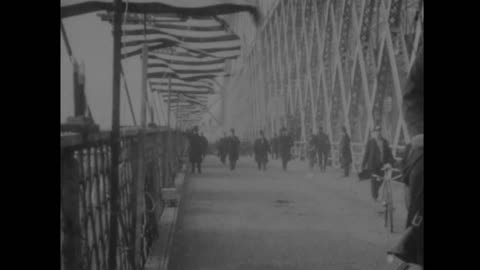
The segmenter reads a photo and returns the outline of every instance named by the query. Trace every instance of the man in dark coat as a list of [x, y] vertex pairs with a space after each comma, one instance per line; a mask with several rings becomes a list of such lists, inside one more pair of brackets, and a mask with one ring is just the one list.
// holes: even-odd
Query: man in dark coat
[[191, 173], [194, 173], [195, 169], [196, 167], [199, 174], [200, 172], [201, 174], [201, 167], [203, 151], [203, 142], [202, 138], [198, 135], [198, 127], [194, 127], [193, 132], [189, 137], [189, 158], [191, 163], [192, 169]]
[[230, 163], [230, 170], [234, 170], [236, 166], [236, 163], [239, 157], [239, 151], [240, 141], [236, 135], [235, 137], [235, 133], [233, 127], [231, 130], [231, 135], [228, 139], [227, 144], [228, 155]]
[[228, 143], [228, 138], [226, 132], [224, 132], [224, 136], [222, 137], [218, 143], [218, 147], [217, 145], [219, 155], [221, 160], [222, 164], [225, 164], [226, 160]]
[[325, 173], [328, 157], [328, 155], [330, 151], [330, 141], [328, 135], [324, 133], [322, 127], [320, 127], [317, 134], [312, 137], [312, 139], [315, 143], [316, 148], [318, 155], [318, 159], [320, 170]]
[[344, 170], [344, 177], [348, 177], [350, 168], [352, 161], [352, 157], [350, 145], [350, 138], [347, 132], [346, 127], [342, 127], [342, 137], [340, 143], [339, 151], [340, 155], [340, 163], [342, 167]]
[[278, 149], [280, 156], [282, 160], [282, 167], [285, 172], [287, 168], [287, 164], [291, 157], [291, 148], [293, 145], [293, 141], [292, 137], [288, 134], [286, 128], [283, 127], [281, 130], [280, 135], [278, 139]]
[[388, 164], [393, 164], [394, 159], [390, 148], [387, 140], [383, 138], [380, 134], [381, 130], [379, 126], [376, 126], [372, 134], [372, 138], [368, 141], [366, 146], [362, 164], [362, 169], [368, 171], [371, 176], [371, 188], [372, 198], [377, 202], [379, 189], [383, 181], [377, 179], [374, 175], [382, 176], [383, 174], [382, 168]]
[[424, 246], [423, 242], [424, 234], [424, 223], [423, 219], [424, 213], [424, 147], [423, 141], [424, 125], [423, 114], [424, 92], [424, 58], [422, 49], [416, 59], [408, 78], [402, 104], [405, 122], [411, 138], [409, 149], [402, 173], [403, 174], [406, 187], [406, 200], [408, 212], [406, 223], [406, 227], [411, 229], [410, 237], [406, 238], [399, 246], [397, 255], [402, 261], [423, 267], [424, 263]]
[[260, 131], [260, 138], [256, 139], [254, 145], [254, 149], [255, 159], [257, 163], [259, 171], [260, 170], [266, 170], [266, 165], [268, 161], [268, 155], [271, 151], [270, 150], [270, 146], [268, 140], [266, 139], [263, 131]]

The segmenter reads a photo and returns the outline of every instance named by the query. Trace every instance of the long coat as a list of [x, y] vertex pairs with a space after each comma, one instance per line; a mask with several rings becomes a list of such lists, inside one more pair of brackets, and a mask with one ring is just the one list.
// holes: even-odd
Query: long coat
[[363, 169], [368, 171], [368, 172], [377, 174], [381, 173], [381, 168], [387, 163], [393, 164], [394, 159], [390, 148], [387, 141], [383, 138], [381, 138], [382, 143], [383, 147], [383, 151], [384, 155], [382, 160], [381, 157], [380, 150], [375, 139], [371, 138], [368, 142], [366, 146], [365, 153], [363, 158], [362, 167]]
[[202, 161], [202, 158], [204, 147], [203, 141], [201, 137], [197, 134], [192, 134], [190, 135], [189, 136], [189, 156], [190, 162], [197, 163]]
[[227, 150], [229, 158], [229, 159], [234, 161], [238, 160], [239, 156], [239, 150], [240, 140], [235, 136], [231, 136], [227, 138]]
[[264, 163], [268, 162], [268, 153], [270, 153], [271, 152], [269, 142], [264, 138], [259, 138], [255, 140], [254, 146], [255, 160], [260, 163]]
[[328, 137], [329, 136], [322, 132], [321, 132], [318, 134], [313, 136], [312, 141], [313, 139], [316, 148], [318, 152], [329, 152], [330, 150], [330, 142]]
[[352, 161], [352, 157], [350, 145], [350, 139], [348, 135], [346, 133], [342, 138], [340, 144], [340, 162], [344, 167], [345, 165], [348, 166]]

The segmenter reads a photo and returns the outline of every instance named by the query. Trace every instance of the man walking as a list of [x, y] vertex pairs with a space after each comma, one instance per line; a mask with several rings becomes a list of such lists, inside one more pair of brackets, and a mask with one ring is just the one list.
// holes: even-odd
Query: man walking
[[349, 176], [349, 172], [352, 160], [352, 157], [350, 145], [350, 138], [348, 134], [345, 126], [343, 126], [342, 129], [342, 137], [340, 143], [339, 152], [340, 154], [340, 158], [339, 158], [341, 166], [344, 170], [344, 177], [348, 177]]
[[254, 149], [255, 159], [257, 163], [259, 171], [260, 170], [266, 170], [266, 165], [268, 161], [268, 155], [271, 151], [270, 150], [270, 146], [267, 139], [266, 139], [263, 131], [261, 129], [260, 134], [260, 138], [256, 139], [254, 145]]
[[201, 173], [201, 166], [203, 151], [203, 143], [202, 139], [198, 134], [198, 127], [194, 127], [193, 132], [189, 137], [189, 157], [191, 164], [192, 169], [191, 172], [193, 173], [195, 172], [195, 168], [197, 168], [198, 173]]
[[362, 164], [362, 169], [368, 172], [372, 176], [371, 181], [371, 195], [375, 202], [377, 202], [379, 189], [382, 183], [383, 182], [372, 175], [382, 176], [383, 174], [382, 169], [385, 165], [389, 164], [393, 164], [393, 156], [387, 140], [381, 136], [381, 130], [379, 126], [376, 126], [372, 134], [372, 138], [368, 141], [365, 150], [365, 152]]
[[239, 150], [240, 140], [235, 135], [234, 129], [232, 127], [231, 131], [231, 135], [228, 139], [228, 155], [230, 163], [230, 170], [234, 170], [236, 166], [236, 163], [239, 157]]
[[282, 162], [282, 167], [285, 172], [287, 169], [287, 164], [291, 157], [291, 148], [293, 145], [293, 141], [290, 135], [289, 136], [285, 127], [282, 127], [281, 131], [280, 132], [280, 136], [278, 139], [278, 148], [279, 152]]

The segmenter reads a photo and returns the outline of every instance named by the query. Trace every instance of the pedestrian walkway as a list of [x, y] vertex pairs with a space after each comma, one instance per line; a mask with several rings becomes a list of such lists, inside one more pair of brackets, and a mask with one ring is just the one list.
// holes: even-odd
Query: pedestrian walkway
[[280, 161], [270, 161], [266, 172], [258, 170], [252, 158], [243, 156], [239, 161], [237, 170], [232, 172], [220, 163], [217, 157], [209, 156], [205, 161], [203, 173], [191, 175], [186, 178], [170, 260], [169, 270], [235, 270], [280, 269], [291, 270], [300, 269], [311, 270], [315, 269], [330, 270], [365, 270], [390, 269], [386, 261], [386, 250], [394, 244], [401, 234], [406, 214], [404, 209], [402, 188], [400, 184], [394, 184], [394, 193], [396, 204], [395, 216], [397, 233], [391, 234], [383, 225], [383, 217], [378, 214], [370, 196], [370, 183], [366, 181], [359, 182], [354, 178], [342, 178], [340, 170], [329, 168], [325, 174], [320, 173], [317, 167], [313, 178], [307, 178], [307, 162], [292, 161], [287, 172], [282, 171]]

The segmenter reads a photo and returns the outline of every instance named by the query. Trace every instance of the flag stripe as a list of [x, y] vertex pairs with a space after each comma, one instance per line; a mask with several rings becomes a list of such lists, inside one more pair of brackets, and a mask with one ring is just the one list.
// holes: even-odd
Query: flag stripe
[[210, 69], [183, 69], [186, 68], [192, 68], [188, 66], [179, 66], [171, 65], [160, 63], [151, 63], [153, 64], [148, 64], [149, 71], [154, 71], [158, 69], [156, 68], [160, 68], [160, 70], [162, 70], [166, 68], [175, 71], [176, 75], [182, 76], [182, 74], [211, 74], [224, 73], [224, 69], [222, 68]]
[[[193, 91], [175, 90], [171, 90], [171, 93], [179, 93], [196, 94], [212, 94], [212, 92], [204, 91]], [[170, 92], [168, 90], [160, 89], [154, 89], [152, 90], [161, 93], [166, 93]]]
[[193, 66], [200, 65], [220, 64], [224, 64], [225, 66], [225, 60], [223, 59], [212, 58], [210, 57], [200, 58], [189, 56], [190, 57], [184, 56], [173, 55], [163, 54], [149, 54], [149, 61], [161, 60], [170, 64], [187, 65]]
[[179, 79], [173, 78], [169, 80], [168, 78], [161, 78], [159, 79], [151, 79], [150, 82], [155, 84], [168, 85], [170, 82], [172, 85], [177, 84], [185, 84], [185, 86], [213, 88], [213, 84], [208, 80], [204, 80], [189, 82]]
[[149, 79], [152, 78], [163, 78], [171, 76], [173, 78], [182, 79], [186, 81], [195, 81], [203, 79], [213, 79], [219, 76], [214, 74], [200, 75], [195, 76], [191, 75], [186, 75], [180, 76], [172, 71], [159, 71], [157, 72], [149, 72], [147, 75]]
[[[121, 52], [122, 54], [122, 59], [123, 59], [142, 54], [143, 47], [143, 43], [142, 45], [134, 47], [123, 47]], [[158, 50], [158, 49], [162, 49], [174, 46], [175, 44], [170, 41], [168, 42], [152, 45], [147, 45], [149, 51]]]

